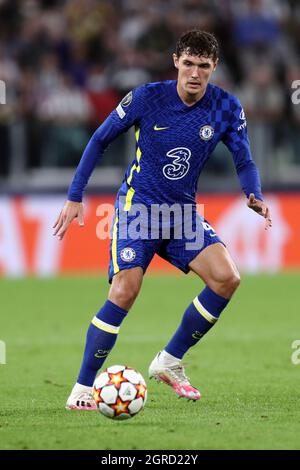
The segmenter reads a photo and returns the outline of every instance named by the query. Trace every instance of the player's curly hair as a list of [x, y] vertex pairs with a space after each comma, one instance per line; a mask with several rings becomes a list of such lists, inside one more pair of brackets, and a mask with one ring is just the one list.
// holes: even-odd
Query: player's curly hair
[[213, 34], [205, 31], [195, 29], [186, 32], [180, 37], [176, 45], [176, 54], [178, 58], [185, 52], [190, 55], [209, 57], [216, 61], [219, 55], [219, 48], [217, 40]]

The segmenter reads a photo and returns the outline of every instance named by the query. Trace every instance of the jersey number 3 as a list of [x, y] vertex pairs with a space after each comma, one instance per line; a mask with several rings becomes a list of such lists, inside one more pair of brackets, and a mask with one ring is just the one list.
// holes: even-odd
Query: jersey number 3
[[188, 149], [183, 147], [179, 147], [169, 151], [166, 156], [173, 159], [172, 163], [167, 164], [163, 168], [163, 173], [166, 178], [173, 180], [181, 179], [188, 173], [190, 166], [189, 160], [191, 156], [191, 151]]

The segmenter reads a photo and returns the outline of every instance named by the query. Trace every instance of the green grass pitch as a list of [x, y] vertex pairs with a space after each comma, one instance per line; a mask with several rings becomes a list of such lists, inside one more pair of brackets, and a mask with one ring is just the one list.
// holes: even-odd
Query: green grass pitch
[[87, 325], [106, 297], [108, 286], [105, 277], [9, 280], [0, 280], [1, 317], [0, 339], [6, 343], [7, 365], [0, 365], [1, 406], [0, 411], [0, 449], [145, 449], [300, 449], [300, 421], [299, 392], [300, 365], [293, 365], [291, 360], [293, 340], [300, 339], [299, 319], [300, 305], [299, 295], [300, 273], [278, 275], [244, 276], [239, 290], [215, 327], [185, 358], [187, 374], [193, 384], [201, 390], [202, 399], [196, 403], [179, 400], [169, 387], [147, 379], [148, 365], [158, 350], [164, 346], [175, 329], [185, 308], [203, 287], [196, 276], [146, 276], [139, 298], [123, 325], [115, 348], [105, 365], [124, 363], [136, 368], [144, 375], [148, 385], [148, 401], [144, 411], [134, 418], [125, 422], [112, 421], [95, 412], [73, 412], [64, 410], [65, 401], [76, 377], [81, 360]]

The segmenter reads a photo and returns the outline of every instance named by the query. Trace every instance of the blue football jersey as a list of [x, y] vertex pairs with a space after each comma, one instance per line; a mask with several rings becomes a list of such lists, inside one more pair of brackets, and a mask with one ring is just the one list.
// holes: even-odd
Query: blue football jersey
[[203, 97], [191, 106], [186, 105], [179, 96], [177, 90], [177, 81], [172, 80], [142, 85], [127, 95], [94, 134], [84, 153], [69, 191], [69, 200], [81, 201], [83, 191], [97, 161], [109, 143], [122, 133], [135, 125], [136, 150], [132, 161], [127, 170], [118, 195], [125, 198], [125, 210], [130, 210], [133, 203], [154, 204], [194, 204], [199, 176], [206, 162], [219, 142], [223, 141], [231, 152], [242, 187], [247, 197], [252, 191], [258, 199], [262, 199], [258, 170], [252, 159], [247, 132], [245, 115], [238, 99], [234, 96], [216, 86], [209, 84]]

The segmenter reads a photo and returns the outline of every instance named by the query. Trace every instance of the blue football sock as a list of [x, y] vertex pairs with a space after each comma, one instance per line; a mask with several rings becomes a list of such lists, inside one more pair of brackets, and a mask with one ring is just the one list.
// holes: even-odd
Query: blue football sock
[[190, 347], [195, 345], [212, 327], [218, 319], [221, 313], [228, 303], [229, 300], [214, 293], [207, 285], [199, 296], [194, 299], [185, 312], [179, 327], [170, 341], [164, 349], [170, 354], [180, 360]]
[[80, 372], [78, 377], [77, 382], [83, 385], [92, 386], [98, 370], [101, 368], [106, 358], [112, 349], [116, 341], [121, 324], [128, 312], [108, 300], [107, 301], [93, 319], [87, 332], [86, 344]]

